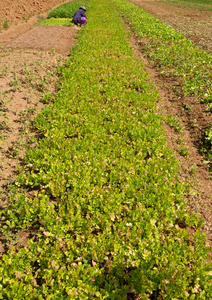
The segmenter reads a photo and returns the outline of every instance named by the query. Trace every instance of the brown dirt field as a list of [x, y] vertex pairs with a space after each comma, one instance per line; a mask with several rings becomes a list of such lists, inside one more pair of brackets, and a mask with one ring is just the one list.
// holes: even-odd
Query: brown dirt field
[[20, 23], [20, 21], [26, 22], [26, 20], [36, 14], [42, 13], [50, 9], [67, 1], [63, 0], [21, 0], [15, 1], [9, 0], [5, 0], [0, 2], [0, 28], [2, 28], [5, 21], [7, 21], [8, 24], [10, 28], [10, 26], [15, 24]]
[[[30, 17], [27, 22], [22, 19], [42, 11], [43, 17], [48, 14], [44, 10], [68, 1], [43, 1], [23, 0], [11, 5], [11, 1], [7, 0], [0, 4], [1, 22], [6, 16], [9, 26], [9, 30], [1, 30], [0, 35], [0, 126], [1, 131], [0, 140], [1, 173], [0, 178], [0, 183], [3, 187], [1, 197], [3, 206], [7, 198], [6, 191], [7, 185], [15, 176], [17, 172], [16, 165], [21, 163], [24, 155], [24, 144], [32, 145], [35, 141], [30, 131], [31, 121], [45, 104], [42, 95], [51, 93], [50, 102], [57, 91], [57, 82], [59, 78], [57, 72], [57, 64], [64, 64], [75, 41], [75, 37], [78, 27], [33, 26], [37, 21], [37, 16]], [[197, 103], [190, 97], [181, 97], [179, 101], [174, 89], [178, 84], [175, 79], [162, 77], [159, 70], [148, 63], [142, 54], [142, 47], [137, 43], [136, 36], [132, 35], [131, 43], [135, 50], [135, 54], [143, 61], [149, 74], [150, 80], [156, 85], [161, 97], [157, 110], [165, 115], [172, 115], [181, 123], [184, 128], [180, 134], [164, 123], [167, 136], [167, 143], [174, 152], [180, 164], [181, 180], [192, 183], [187, 200], [192, 211], [198, 212], [205, 219], [204, 230], [207, 235], [207, 241], [212, 247], [212, 186], [211, 175], [207, 165], [202, 162], [206, 159], [199, 154], [199, 136], [212, 120], [205, 106]], [[176, 29], [182, 32], [196, 44], [207, 51], [212, 52], [212, 12], [199, 11], [189, 8], [176, 7], [153, 0], [148, 1], [138, 0], [130, 0], [134, 3]], [[182, 155], [180, 148], [188, 149], [189, 155]], [[27, 233], [24, 231], [22, 241], [27, 240]], [[185, 103], [193, 109], [188, 111], [185, 107]], [[191, 124], [191, 120], [196, 120], [196, 124]]]

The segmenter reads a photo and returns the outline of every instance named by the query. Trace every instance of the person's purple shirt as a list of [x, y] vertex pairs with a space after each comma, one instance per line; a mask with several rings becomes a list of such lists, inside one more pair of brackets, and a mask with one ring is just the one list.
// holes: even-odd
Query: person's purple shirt
[[85, 17], [86, 19], [86, 16], [84, 10], [80, 8], [81, 9], [77, 10], [75, 14], [74, 13], [73, 21], [77, 23], [80, 23], [81, 19], [81, 17]]

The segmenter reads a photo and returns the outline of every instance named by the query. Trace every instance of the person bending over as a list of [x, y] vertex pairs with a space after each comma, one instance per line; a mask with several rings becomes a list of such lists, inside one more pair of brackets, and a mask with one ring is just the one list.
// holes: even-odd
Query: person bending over
[[76, 25], [80, 24], [78, 25], [82, 26], [80, 25], [85, 25], [87, 21], [87, 18], [85, 14], [86, 8], [83, 6], [81, 6], [75, 13], [73, 19], [73, 23]]

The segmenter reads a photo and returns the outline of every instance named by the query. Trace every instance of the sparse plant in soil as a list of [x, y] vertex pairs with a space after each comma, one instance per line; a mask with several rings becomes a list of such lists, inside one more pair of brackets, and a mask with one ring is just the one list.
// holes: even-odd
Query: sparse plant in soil
[[203, 138], [203, 152], [207, 151], [208, 149], [208, 156], [212, 162], [212, 124], [211, 127], [206, 130], [205, 135]]
[[7, 20], [5, 20], [3, 24], [3, 28], [7, 30], [9, 27]]
[[184, 127], [180, 122], [180, 121], [175, 118], [174, 116], [169, 115], [166, 117], [164, 117], [167, 124], [175, 129], [175, 131], [179, 133], [183, 131]]

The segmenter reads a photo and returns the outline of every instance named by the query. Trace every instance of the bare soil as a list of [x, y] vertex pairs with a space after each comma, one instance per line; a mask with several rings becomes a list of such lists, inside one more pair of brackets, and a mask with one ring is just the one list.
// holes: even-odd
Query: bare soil
[[26, 23], [27, 22], [29, 18], [36, 14], [40, 14], [46, 12], [50, 9], [59, 5], [63, 3], [63, 2], [67, 2], [67, 0], [19, 0], [17, 1], [5, 0], [0, 2], [0, 28], [4, 28], [5, 21], [10, 28], [13, 25], [20, 24], [21, 21]]
[[[8, 184], [16, 178], [17, 166], [21, 164], [24, 156], [25, 146], [33, 146], [36, 139], [31, 131], [32, 121], [38, 111], [44, 107], [48, 101], [52, 101], [57, 90], [58, 75], [56, 67], [60, 64], [64, 64], [75, 41], [75, 37], [79, 28], [73, 27], [39, 26], [33, 27], [38, 20], [38, 16], [32, 15], [39, 13], [46, 18], [48, 9], [63, 3], [65, 1], [35, 1], [31, 0], [13, 1], [7, 0], [0, 4], [1, 22], [7, 20], [9, 25], [9, 30], [2, 29], [0, 33], [0, 134], [0, 151], [1, 160], [0, 167], [1, 171], [0, 182], [2, 186], [1, 205], [6, 204], [7, 194], [6, 189]], [[212, 183], [208, 165], [203, 163], [205, 159], [200, 153], [200, 138], [205, 129], [212, 121], [206, 106], [196, 102], [192, 97], [179, 96], [178, 81], [174, 78], [162, 77], [158, 68], [149, 64], [142, 54], [142, 46], [138, 42], [136, 37], [132, 34], [131, 43], [135, 49], [135, 53], [144, 63], [149, 74], [150, 80], [157, 86], [162, 100], [158, 103], [158, 112], [175, 117], [182, 125], [183, 130], [179, 133], [173, 128], [164, 123], [168, 144], [175, 154], [180, 166], [181, 180], [191, 183], [191, 188], [188, 192], [187, 200], [191, 210], [199, 213], [205, 219], [204, 230], [207, 235], [207, 241], [212, 247]], [[179, 7], [162, 3], [155, 0], [144, 1], [140, 0], [130, 0], [132, 2], [183, 33], [197, 45], [212, 54], [212, 12]], [[23, 232], [23, 236], [18, 238], [24, 243], [29, 233]]]

